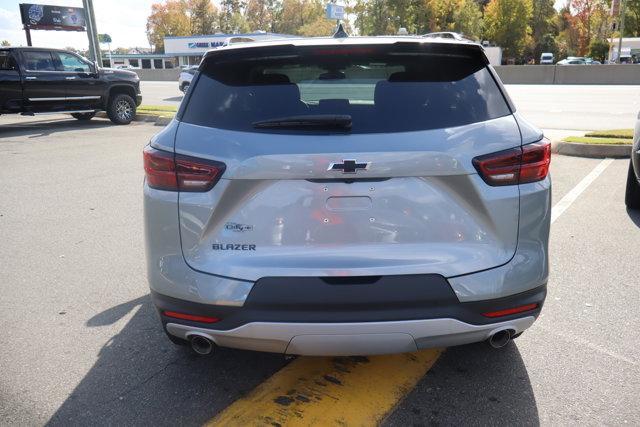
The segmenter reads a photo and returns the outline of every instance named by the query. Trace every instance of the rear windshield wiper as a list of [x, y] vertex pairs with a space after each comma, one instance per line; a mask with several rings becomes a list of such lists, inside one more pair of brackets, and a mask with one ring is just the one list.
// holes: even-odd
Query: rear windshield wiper
[[252, 123], [254, 128], [267, 128], [318, 129], [338, 129], [347, 130], [351, 129], [352, 119], [350, 115], [343, 115], [322, 114], [318, 115], [311, 115], [293, 116], [257, 121]]

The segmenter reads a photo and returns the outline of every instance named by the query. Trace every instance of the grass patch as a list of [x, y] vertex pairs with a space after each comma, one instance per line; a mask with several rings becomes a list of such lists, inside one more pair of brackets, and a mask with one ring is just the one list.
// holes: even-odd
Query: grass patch
[[597, 131], [591, 132], [585, 134], [585, 137], [606, 138], [631, 139], [633, 138], [633, 129], [616, 129], [612, 130]]
[[148, 105], [142, 105], [137, 108], [137, 111], [144, 112], [150, 111], [159, 112], [177, 112], [177, 107], [175, 106], [168, 106]]
[[177, 111], [177, 107], [173, 106], [166, 106], [146, 105], [142, 105], [137, 108], [137, 113], [143, 114], [147, 114], [162, 117], [173, 118]]
[[576, 143], [590, 144], [601, 145], [614, 145], [616, 144], [631, 145], [633, 140], [631, 139], [624, 139], [616, 137], [611, 138], [586, 136], [582, 137], [575, 136], [572, 136], [564, 138], [563, 142]]

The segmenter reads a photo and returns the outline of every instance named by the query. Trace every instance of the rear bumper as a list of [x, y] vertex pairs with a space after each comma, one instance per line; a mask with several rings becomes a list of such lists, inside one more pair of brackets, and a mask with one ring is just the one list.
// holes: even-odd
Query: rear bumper
[[[509, 329], [513, 334], [519, 333], [531, 326], [539, 314], [546, 296], [546, 285], [520, 294], [498, 299], [466, 303], [459, 302], [445, 281], [441, 287], [435, 282], [425, 284], [426, 292], [414, 294], [418, 304], [401, 304], [390, 295], [388, 307], [382, 308], [365, 292], [361, 297], [368, 305], [341, 307], [330, 300], [337, 295], [307, 283], [300, 283], [300, 289], [306, 289], [304, 298], [315, 299], [313, 294], [319, 289], [325, 292], [324, 305], [315, 307], [302, 302], [270, 307], [269, 295], [275, 293], [275, 298], [283, 297], [272, 287], [264, 286], [265, 296], [259, 293], [250, 295], [244, 307], [215, 306], [179, 300], [152, 292], [152, 299], [158, 309], [166, 332], [181, 339], [196, 335], [204, 336], [220, 346], [250, 350], [302, 355], [364, 355], [409, 352], [419, 349], [451, 346], [483, 341], [499, 330]], [[221, 318], [220, 322], [207, 325], [168, 317], [162, 313], [166, 311]], [[485, 317], [482, 313], [517, 307], [533, 303], [539, 304], [537, 308], [523, 313], [496, 318]], [[396, 281], [398, 292], [402, 295], [402, 282]], [[446, 296], [447, 287], [452, 298]]]
[[532, 325], [536, 319], [533, 315], [490, 324], [482, 325], [474, 325], [449, 318], [385, 322], [340, 323], [286, 323], [260, 322], [250, 323], [228, 331], [213, 330], [174, 323], [165, 324], [168, 333], [182, 339], [187, 339], [191, 336], [198, 335], [208, 338], [220, 346], [259, 351], [310, 356], [339, 356], [385, 354], [416, 351], [420, 349], [452, 346], [484, 341], [497, 331], [508, 329], [515, 333], [520, 333]]

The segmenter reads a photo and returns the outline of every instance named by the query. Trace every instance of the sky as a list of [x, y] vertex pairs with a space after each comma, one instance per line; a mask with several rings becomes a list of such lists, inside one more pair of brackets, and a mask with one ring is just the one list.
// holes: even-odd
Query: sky
[[[111, 48], [122, 47], [150, 47], [146, 35], [146, 19], [150, 12], [152, 4], [161, 0], [94, 0], [94, 6], [98, 32], [109, 34], [112, 38]], [[0, 40], [7, 40], [14, 46], [26, 45], [26, 38], [20, 21], [19, 2], [28, 2], [82, 7], [82, 0], [0, 0]], [[79, 49], [85, 49], [89, 46], [86, 33], [82, 32], [54, 31], [31, 31], [33, 45], [59, 48], [72, 47]], [[561, 7], [567, 0], [556, 0], [556, 8]]]

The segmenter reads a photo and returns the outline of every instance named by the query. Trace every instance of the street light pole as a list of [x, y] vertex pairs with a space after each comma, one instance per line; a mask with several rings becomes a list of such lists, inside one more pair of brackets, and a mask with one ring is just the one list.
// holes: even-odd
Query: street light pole
[[621, 57], [622, 41], [624, 33], [625, 20], [626, 6], [626, 0], [621, 0], [621, 4], [619, 21], [620, 23], [619, 28], [620, 34], [618, 44], [618, 54], [617, 63], [620, 64], [621, 62]]
[[87, 24], [87, 33], [89, 41], [89, 53], [92, 60], [97, 62], [100, 67], [103, 66], [98, 38], [94, 12], [92, 0], [83, 0], [83, 5], [85, 12], [85, 16]]

